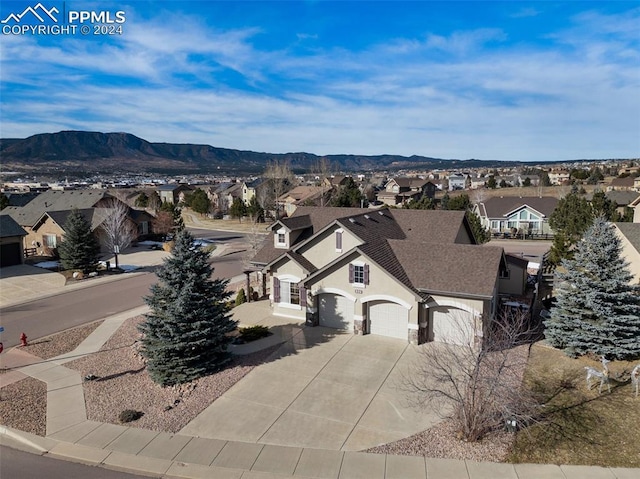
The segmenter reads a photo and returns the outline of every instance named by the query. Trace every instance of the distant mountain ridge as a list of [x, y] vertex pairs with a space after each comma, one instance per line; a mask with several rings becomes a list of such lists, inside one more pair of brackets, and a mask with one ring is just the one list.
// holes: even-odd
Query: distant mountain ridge
[[267, 153], [221, 148], [200, 144], [152, 143], [128, 133], [108, 133], [77, 131], [63, 131], [56, 133], [37, 134], [25, 139], [0, 139], [0, 156], [2, 160], [3, 170], [16, 169], [35, 169], [72, 170], [88, 172], [105, 171], [135, 172], [234, 173], [252, 173], [262, 171], [268, 162], [276, 160], [288, 161], [294, 171], [310, 171], [321, 158], [326, 158], [337, 168], [343, 171], [356, 171], [397, 169], [410, 167], [460, 169], [478, 167], [492, 167], [521, 164], [520, 162], [467, 160], [449, 160], [419, 156], [381, 155], [332, 155], [320, 156], [307, 152], [279, 154]]

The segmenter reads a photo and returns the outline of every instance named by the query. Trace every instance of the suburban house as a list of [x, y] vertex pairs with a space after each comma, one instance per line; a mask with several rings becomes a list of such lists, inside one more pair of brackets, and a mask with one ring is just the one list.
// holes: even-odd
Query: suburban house
[[[115, 202], [123, 203], [105, 191], [94, 190], [56, 191], [50, 190], [39, 195], [23, 207], [6, 207], [0, 214], [12, 217], [26, 232], [23, 247], [28, 248], [36, 247], [42, 252], [47, 248], [56, 248], [64, 235], [64, 225], [68, 216], [73, 209], [78, 209], [85, 218], [91, 225], [102, 247], [104, 247], [100, 225], [104, 220]], [[153, 218], [148, 212], [141, 210], [134, 210], [125, 204], [128, 212], [127, 216], [132, 228], [137, 231], [139, 236], [150, 233]]]
[[324, 185], [322, 186], [298, 186], [278, 198], [278, 204], [282, 206], [286, 215], [291, 216], [299, 206], [324, 206], [328, 204], [331, 195], [333, 191], [332, 187]]
[[471, 183], [469, 175], [462, 173], [454, 173], [448, 176], [448, 187], [449, 191], [461, 190], [469, 188]]
[[193, 188], [187, 185], [183, 184], [165, 184], [157, 187], [157, 191], [159, 195], [161, 202], [166, 202], [174, 204], [177, 204], [184, 200], [184, 195], [193, 191]]
[[418, 200], [425, 196], [430, 198], [434, 198], [436, 189], [436, 185], [429, 180], [417, 178], [408, 178], [400, 177], [390, 179], [385, 185], [385, 189], [376, 195], [377, 200], [388, 206], [402, 205], [413, 199]]
[[568, 170], [564, 170], [552, 170], [548, 172], [549, 181], [553, 185], [557, 185], [568, 184], [570, 177], [570, 173]]
[[[616, 210], [619, 214], [624, 216], [625, 212], [625, 209], [631, 207], [631, 205], [638, 197], [638, 193], [634, 191], [622, 190], [610, 190], [605, 193], [607, 199], [608, 199], [616, 205]], [[586, 199], [591, 202], [593, 197], [593, 193], [586, 194]]]
[[[271, 226], [272, 238], [253, 258], [252, 263], [261, 269], [270, 287], [270, 298], [273, 314], [292, 318], [313, 326], [319, 325], [351, 331], [357, 334], [370, 334], [402, 339], [417, 344], [432, 341], [468, 344], [479, 340], [487, 326], [485, 320], [496, 316], [498, 309], [501, 278], [508, 282], [508, 264], [502, 248], [477, 245], [464, 213], [460, 211], [388, 209], [366, 210], [355, 208], [331, 208], [299, 207], [291, 217], [280, 219]], [[519, 283], [518, 274], [512, 276]]]
[[619, 177], [612, 179], [611, 183], [607, 187], [607, 191], [614, 191], [612, 190], [621, 191], [636, 191], [634, 184], [636, 179], [631, 176], [621, 178]]
[[246, 205], [250, 204], [252, 198], [257, 197], [264, 196], [269, 190], [273, 190], [272, 183], [269, 179], [263, 178], [258, 178], [251, 181], [245, 182], [242, 183], [242, 199]]
[[474, 212], [480, 217], [482, 225], [493, 234], [510, 234], [516, 232], [520, 234], [553, 234], [548, 222], [558, 203], [558, 199], [554, 197], [493, 197], [474, 205]]
[[206, 190], [207, 195], [211, 201], [213, 209], [226, 213], [236, 197], [242, 199], [242, 194], [243, 188], [242, 184], [229, 182], [225, 182], [211, 187]]
[[617, 235], [620, 239], [622, 248], [621, 255], [629, 264], [629, 268], [634, 277], [632, 281], [634, 284], [640, 283], [640, 223], [614, 223], [615, 230]]
[[10, 266], [22, 264], [24, 256], [23, 241], [23, 237], [27, 235], [26, 231], [9, 215], [0, 215], [0, 267]]

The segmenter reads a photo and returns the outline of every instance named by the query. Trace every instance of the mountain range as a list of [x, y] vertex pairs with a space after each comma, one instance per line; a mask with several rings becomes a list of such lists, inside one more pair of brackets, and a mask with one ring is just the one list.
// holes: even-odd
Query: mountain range
[[279, 154], [237, 150], [197, 144], [152, 143], [128, 133], [108, 133], [77, 131], [63, 131], [56, 133], [37, 134], [24, 139], [0, 139], [0, 153], [3, 171], [79, 172], [144, 172], [196, 174], [201, 173], [249, 174], [263, 171], [266, 164], [273, 161], [287, 161], [294, 172], [312, 171], [321, 158], [329, 160], [333, 169], [344, 171], [398, 170], [403, 168], [448, 169], [461, 169], [479, 167], [494, 167], [516, 165], [520, 162], [442, 159], [421, 156], [379, 155], [333, 155], [321, 156], [304, 152]]

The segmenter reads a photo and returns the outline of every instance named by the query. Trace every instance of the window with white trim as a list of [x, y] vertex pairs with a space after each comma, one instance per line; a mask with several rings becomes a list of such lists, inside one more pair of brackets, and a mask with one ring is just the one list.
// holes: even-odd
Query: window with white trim
[[274, 295], [273, 293], [274, 302], [286, 307], [293, 307], [297, 309], [301, 307], [306, 307], [307, 303], [306, 299], [306, 289], [300, 284], [299, 280], [285, 277], [284, 279], [274, 278]]
[[357, 287], [363, 287], [369, 284], [369, 265], [364, 263], [358, 262], [349, 264], [349, 283]]
[[57, 246], [57, 239], [56, 235], [46, 234], [44, 235], [43, 236], [43, 245], [46, 247], [52, 248], [56, 248]]
[[288, 248], [286, 231], [283, 227], [275, 232], [275, 247], [278, 248]]
[[283, 233], [278, 233], [278, 235], [277, 240], [279, 244], [285, 244], [286, 242], [286, 235]]

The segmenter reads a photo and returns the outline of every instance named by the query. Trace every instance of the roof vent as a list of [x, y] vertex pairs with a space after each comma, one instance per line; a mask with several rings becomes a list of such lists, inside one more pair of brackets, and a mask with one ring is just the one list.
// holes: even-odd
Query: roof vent
[[349, 218], [349, 220], [351, 223], [355, 223], [357, 221], [353, 218]]
[[367, 214], [365, 214], [364, 217], [366, 219], [371, 219], [369, 215]]
[[384, 212], [382, 211], [378, 211], [378, 214], [382, 216], [384, 216]]

